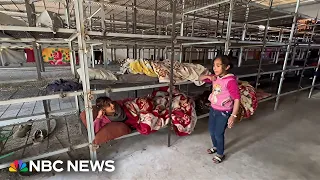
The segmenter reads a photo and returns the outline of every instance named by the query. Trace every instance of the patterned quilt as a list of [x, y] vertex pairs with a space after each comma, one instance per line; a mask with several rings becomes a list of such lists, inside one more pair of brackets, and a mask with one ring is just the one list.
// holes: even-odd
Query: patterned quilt
[[[174, 61], [173, 66], [173, 77], [174, 83], [179, 83], [189, 81], [193, 82], [195, 85], [200, 86], [206, 83], [198, 80], [200, 75], [204, 74], [206, 75], [210, 74], [210, 73], [207, 68], [199, 64], [185, 63], [181, 63], [177, 61]], [[170, 70], [171, 64], [170, 60], [166, 60], [162, 61], [157, 61], [151, 62], [153, 68], [155, 73], [158, 75], [159, 81], [160, 82], [170, 82]]]
[[[134, 99], [129, 99], [122, 102], [125, 111], [128, 117], [128, 119], [125, 123], [131, 127], [135, 128], [139, 132], [142, 134], [147, 135], [160, 129], [169, 124], [169, 88], [167, 87], [165, 88], [160, 88], [160, 90], [155, 91], [147, 97], [141, 97]], [[190, 98], [176, 90], [175, 89], [173, 94], [172, 115], [172, 123], [175, 131], [178, 136], [183, 136], [188, 135], [192, 133], [196, 124], [197, 120], [194, 101]]]
[[[148, 76], [154, 77], [158, 77], [160, 82], [166, 83], [170, 81], [170, 70], [171, 64], [170, 60], [157, 61], [137, 60], [132, 59], [128, 59], [122, 63], [121, 68], [121, 73], [123, 74], [127, 72], [134, 74], [144, 74]], [[198, 80], [200, 75], [205, 74], [207, 75], [210, 74], [209, 70], [203, 66], [199, 64], [185, 63], [181, 63], [177, 61], [174, 61], [173, 68], [173, 73], [174, 71], [173, 77], [174, 83], [179, 83], [189, 81], [193, 82], [195, 85], [200, 86], [204, 84], [204, 82]]]

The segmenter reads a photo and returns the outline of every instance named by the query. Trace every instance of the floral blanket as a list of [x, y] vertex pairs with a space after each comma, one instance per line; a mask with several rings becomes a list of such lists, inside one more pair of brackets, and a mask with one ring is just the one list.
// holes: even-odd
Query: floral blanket
[[[134, 99], [130, 99], [123, 101], [123, 106], [126, 113], [128, 117], [128, 119], [125, 123], [131, 127], [135, 128], [139, 132], [142, 134], [147, 135], [160, 129], [169, 124], [169, 88], [168, 87], [164, 88], [160, 88], [160, 90], [155, 91], [147, 97], [142, 97]], [[174, 89], [173, 97], [172, 110], [172, 123], [175, 131], [178, 136], [183, 136], [188, 135], [192, 133], [196, 124], [197, 120], [194, 101], [190, 98]]]
[[244, 81], [239, 81], [238, 83], [241, 96], [241, 109], [243, 109], [243, 115], [242, 113], [243, 118], [248, 118], [253, 115], [258, 105], [257, 95], [254, 87], [249, 84], [248, 82]]
[[[210, 73], [207, 68], [199, 64], [185, 63], [181, 63], [177, 61], [174, 61], [173, 66], [173, 77], [174, 83], [179, 83], [189, 81], [193, 82], [195, 85], [200, 86], [206, 83], [198, 80], [200, 75], [204, 74], [205, 75], [209, 75]], [[166, 60], [162, 61], [157, 61], [151, 62], [153, 68], [159, 79], [159, 82], [170, 82], [170, 72], [171, 64], [170, 60]]]
[[47, 62], [51, 64], [52, 65], [61, 65], [70, 64], [70, 50], [67, 48], [44, 48], [42, 51], [42, 55], [44, 62]]

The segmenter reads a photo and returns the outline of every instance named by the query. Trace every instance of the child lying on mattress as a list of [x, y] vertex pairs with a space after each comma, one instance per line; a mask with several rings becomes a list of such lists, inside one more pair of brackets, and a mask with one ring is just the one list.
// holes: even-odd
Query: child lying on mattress
[[101, 128], [107, 124], [111, 122], [124, 122], [127, 118], [125, 111], [122, 108], [117, 102], [113, 101], [108, 97], [98, 97], [96, 101], [96, 107], [97, 107], [99, 111], [97, 116], [95, 120], [94, 121], [94, 129], [96, 134], [99, 130]]

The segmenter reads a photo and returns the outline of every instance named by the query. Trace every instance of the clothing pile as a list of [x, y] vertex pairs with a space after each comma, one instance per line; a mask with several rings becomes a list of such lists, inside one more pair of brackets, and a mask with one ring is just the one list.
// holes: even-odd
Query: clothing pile
[[46, 89], [48, 93], [53, 92], [64, 92], [73, 91], [77, 91], [81, 89], [82, 89], [82, 85], [80, 83], [70, 80], [61, 79], [54, 81], [54, 82], [47, 85]]
[[[140, 60], [128, 59], [121, 65], [121, 73], [123, 74], [127, 72], [134, 74], [144, 74], [148, 76], [154, 77], [158, 77], [160, 82], [164, 83], [165, 82], [170, 82], [170, 72], [171, 64], [170, 60], [158, 61], [150, 61], [139, 59]], [[204, 84], [204, 82], [199, 81], [199, 76], [203, 74], [208, 75], [210, 74], [209, 70], [203, 66], [199, 64], [185, 63], [181, 63], [177, 61], [174, 61], [173, 68], [173, 73], [174, 71], [173, 77], [174, 83], [179, 83], [188, 81], [192, 81], [195, 85], [200, 86]]]
[[[244, 81], [238, 81], [238, 84], [241, 97], [240, 105], [240, 109], [237, 116], [238, 116], [238, 121], [240, 121], [244, 118], [248, 118], [253, 115], [257, 108], [258, 104], [257, 94], [253, 86], [251, 86], [248, 82]], [[196, 111], [200, 114], [201, 114], [208, 110], [210, 106], [210, 102], [208, 99], [211, 92], [212, 91], [204, 91], [203, 93], [195, 98], [196, 107]]]
[[[140, 98], [124, 100], [123, 103], [123, 107], [129, 120], [124, 122], [129, 126], [135, 129], [142, 134], [147, 135], [160, 129], [165, 126], [169, 124], [169, 88], [165, 87], [153, 92], [152, 94], [146, 97], [140, 97]], [[172, 122], [174, 126], [175, 133], [179, 136], [183, 136], [188, 135], [192, 133], [196, 124], [197, 120], [194, 101], [190, 98], [176, 90], [175, 89], [173, 93], [172, 114]]]

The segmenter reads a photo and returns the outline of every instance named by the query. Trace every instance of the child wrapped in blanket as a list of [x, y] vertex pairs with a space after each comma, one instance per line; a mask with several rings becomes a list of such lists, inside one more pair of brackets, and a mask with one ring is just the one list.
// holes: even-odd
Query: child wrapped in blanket
[[108, 97], [100, 97], [96, 99], [96, 105], [99, 111], [97, 116], [95, 120], [94, 121], [94, 128], [96, 134], [102, 127], [111, 122], [124, 122], [127, 118], [125, 111], [122, 108], [117, 102], [113, 101]]

